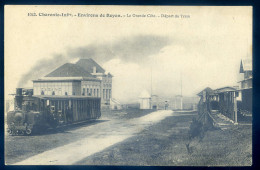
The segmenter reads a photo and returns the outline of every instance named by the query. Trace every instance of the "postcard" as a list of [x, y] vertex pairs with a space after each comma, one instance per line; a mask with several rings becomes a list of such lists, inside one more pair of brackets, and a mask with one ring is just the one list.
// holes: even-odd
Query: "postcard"
[[252, 41], [252, 6], [94, 6], [82, 5], [78, 6], [60, 5], [6, 5], [4, 25], [5, 109], [5, 165], [110, 165], [133, 166], [252, 166], [252, 161]]

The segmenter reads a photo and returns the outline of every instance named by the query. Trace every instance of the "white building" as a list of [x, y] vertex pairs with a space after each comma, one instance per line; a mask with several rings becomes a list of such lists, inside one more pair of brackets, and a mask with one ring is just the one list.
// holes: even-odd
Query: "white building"
[[104, 69], [99, 65], [92, 59], [81, 59], [75, 64], [67, 63], [59, 67], [44, 77], [37, 80], [33, 80], [34, 95], [79, 95], [97, 97], [101, 97], [101, 104], [109, 104], [112, 97], [112, 76], [110, 73], [106, 74]]
[[183, 110], [183, 96], [181, 95], [176, 95], [174, 101], [174, 106], [175, 110]]
[[139, 98], [140, 108], [141, 109], [151, 109], [151, 97], [149, 93], [145, 90], [140, 94]]

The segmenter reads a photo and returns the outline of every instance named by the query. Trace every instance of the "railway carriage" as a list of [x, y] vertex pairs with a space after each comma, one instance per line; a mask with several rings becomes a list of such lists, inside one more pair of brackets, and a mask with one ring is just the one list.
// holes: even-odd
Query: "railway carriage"
[[34, 131], [40, 129], [51, 127], [52, 128], [57, 128], [57, 127], [70, 124], [89, 120], [93, 119], [97, 119], [101, 117], [101, 113], [100, 109], [101, 105], [101, 100], [97, 97], [75, 96], [60, 96], [52, 95], [48, 96], [46, 95], [32, 95], [32, 92], [23, 93], [23, 89], [19, 88], [16, 90], [15, 103], [15, 110], [7, 113], [7, 120], [8, 130], [9, 134], [15, 135], [19, 134], [21, 135], [25, 134], [30, 135]]

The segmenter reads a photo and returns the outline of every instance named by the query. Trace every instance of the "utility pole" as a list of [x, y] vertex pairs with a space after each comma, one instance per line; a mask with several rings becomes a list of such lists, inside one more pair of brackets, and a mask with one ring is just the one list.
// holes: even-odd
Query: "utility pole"
[[180, 102], [181, 108], [179, 109], [183, 110], [183, 103], [181, 102], [183, 102], [182, 89], [182, 70], [180, 76], [181, 81], [180, 79], [181, 83], [181, 94], [180, 99], [181, 101]]
[[151, 94], [151, 98], [152, 96], [152, 65], [151, 68], [151, 93], [150, 91]]
[[152, 97], [153, 91], [152, 93], [153, 88], [152, 90], [152, 84], [153, 76], [152, 78], [153, 64], [153, 60], [152, 58], [151, 71], [151, 90], [150, 94], [151, 92], [150, 96], [151, 94], [150, 98], [151, 96], [150, 101], [150, 109], [152, 109], [152, 103], [153, 105]]
[[180, 75], [181, 88], [181, 97], [182, 95], [182, 71]]
[[237, 105], [236, 92], [232, 92], [232, 96], [234, 100], [234, 114], [235, 124], [237, 125], [238, 124], [237, 117]]

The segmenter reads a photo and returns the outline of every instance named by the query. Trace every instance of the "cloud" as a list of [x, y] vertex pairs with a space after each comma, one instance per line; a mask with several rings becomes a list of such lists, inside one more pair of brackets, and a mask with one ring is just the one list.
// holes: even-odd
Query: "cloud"
[[42, 59], [35, 64], [30, 70], [30, 71], [23, 75], [19, 81], [18, 83], [18, 87], [24, 87], [28, 85], [31, 81], [32, 80], [34, 80], [46, 75], [52, 71], [54, 69], [69, 61], [69, 58], [63, 55], [59, 54], [55, 54], [51, 59]]
[[122, 102], [136, 101], [142, 90], [146, 89], [150, 92], [150, 71], [149, 67], [143, 67], [137, 63], [130, 63], [125, 62], [120, 59], [113, 59], [103, 64], [103, 66], [105, 69], [110, 71], [113, 75], [113, 82], [112, 91], [113, 89], [112, 97], [117, 99]]
[[146, 63], [149, 58], [149, 56], [158, 53], [162, 48], [171, 43], [170, 39], [164, 36], [148, 35], [135, 35], [137, 36], [125, 37], [121, 38], [114, 42], [106, 42], [91, 44], [87, 46], [74, 49], [70, 49], [68, 52], [69, 56], [74, 57], [85, 58], [85, 57], [89, 58], [90, 57], [99, 62], [103, 63], [110, 60], [115, 58], [120, 59], [124, 62], [142, 63]]
[[150, 92], [152, 83], [153, 94], [161, 96], [172, 97], [181, 93], [181, 79], [182, 81], [182, 94], [186, 96], [194, 95], [202, 89], [208, 86], [212, 88], [217, 88], [229, 85], [236, 85], [236, 76], [240, 58], [239, 51], [235, 53], [229, 47], [235, 44], [230, 42], [228, 45], [223, 45], [212, 40], [207, 41], [198, 39], [186, 39], [178, 37], [172, 38], [163, 36], [149, 35], [138, 35], [129, 37], [123, 37], [115, 41], [111, 41], [97, 42], [84, 46], [78, 48], [68, 49], [65, 55], [54, 55], [52, 59], [47, 59], [41, 60], [23, 77], [19, 83], [21, 86], [30, 80], [39, 78], [47, 74], [54, 69], [67, 62], [77, 61], [80, 58], [92, 58], [114, 76], [113, 81], [113, 97], [124, 102], [137, 100], [139, 95], [144, 89]]
[[[208, 56], [208, 51], [203, 50], [205, 45], [196, 44], [196, 45], [192, 43], [184, 45], [180, 43], [172, 43], [162, 48], [156, 53], [147, 57], [150, 62], [145, 64], [135, 62], [137, 63], [124, 62], [123, 59], [117, 59], [111, 60], [103, 64], [106, 70], [116, 76], [113, 79], [113, 97], [114, 97], [121, 101], [137, 100], [139, 95], [144, 90], [150, 91], [152, 83], [153, 94], [163, 97], [172, 97], [181, 93], [181, 83], [182, 85], [182, 94], [185, 96], [194, 96], [201, 90], [208, 86], [214, 89], [230, 85], [237, 85], [236, 77], [239, 61], [239, 57], [225, 57], [225, 55], [214, 53], [210, 56]], [[193, 49], [190, 48], [192, 45], [193, 44]], [[151, 78], [151, 73], [152, 75], [152, 81]]]
[[18, 87], [23, 87], [27, 85], [31, 80], [40, 78], [40, 77], [44, 76], [54, 69], [67, 62], [75, 61], [80, 58], [92, 58], [101, 65], [106, 62], [112, 59], [119, 59], [123, 62], [141, 63], [145, 64], [149, 60], [149, 56], [157, 53], [165, 46], [170, 43], [170, 39], [166, 37], [162, 36], [150, 35], [137, 35], [129, 37], [123, 37], [113, 42], [96, 42], [88, 45], [72, 49], [68, 47], [66, 55], [60, 54], [56, 54], [50, 59], [44, 59], [40, 60], [33, 66], [31, 70], [22, 76], [18, 83]]

